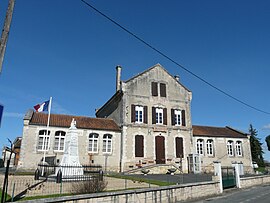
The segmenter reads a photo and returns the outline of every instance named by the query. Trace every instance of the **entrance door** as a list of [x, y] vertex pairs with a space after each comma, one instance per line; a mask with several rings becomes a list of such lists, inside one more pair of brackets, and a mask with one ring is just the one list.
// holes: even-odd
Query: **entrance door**
[[164, 140], [165, 140], [163, 136], [156, 136], [155, 139], [155, 144], [156, 160], [156, 164], [165, 164], [165, 145]]

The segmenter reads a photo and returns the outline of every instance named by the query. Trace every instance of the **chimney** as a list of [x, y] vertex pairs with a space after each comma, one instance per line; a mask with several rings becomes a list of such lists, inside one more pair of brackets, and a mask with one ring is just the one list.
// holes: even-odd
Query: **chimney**
[[117, 65], [116, 68], [116, 91], [120, 90], [121, 80], [121, 71], [122, 67], [119, 65]]
[[176, 76], [174, 76], [175, 78], [179, 83], [180, 79], [179, 75], [175, 75]]

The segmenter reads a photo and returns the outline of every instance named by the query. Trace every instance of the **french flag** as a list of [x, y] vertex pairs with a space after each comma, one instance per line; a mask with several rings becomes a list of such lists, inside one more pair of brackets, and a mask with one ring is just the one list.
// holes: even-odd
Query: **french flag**
[[49, 111], [48, 110], [50, 100], [49, 100], [47, 101], [46, 101], [40, 104], [35, 105], [34, 108], [36, 111], [37, 112]]

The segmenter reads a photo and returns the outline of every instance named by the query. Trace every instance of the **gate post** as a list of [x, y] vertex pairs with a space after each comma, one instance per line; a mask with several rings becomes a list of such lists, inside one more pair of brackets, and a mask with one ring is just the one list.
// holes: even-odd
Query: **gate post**
[[218, 176], [220, 184], [219, 183], [220, 193], [223, 193], [223, 187], [222, 178], [221, 163], [220, 161], [214, 161], [214, 166], [215, 174], [214, 172], [215, 176]]
[[234, 165], [235, 173], [236, 184], [237, 188], [241, 188], [240, 179], [240, 167], [239, 163], [235, 162], [232, 164]]

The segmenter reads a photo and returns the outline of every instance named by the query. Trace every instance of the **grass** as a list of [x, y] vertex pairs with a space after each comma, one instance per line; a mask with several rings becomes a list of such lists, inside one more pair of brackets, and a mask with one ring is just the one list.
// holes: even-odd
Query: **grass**
[[33, 196], [25, 197], [19, 200], [20, 201], [33, 200], [47, 198], [53, 198], [57, 197], [70, 196], [74, 194], [53, 194], [51, 195], [43, 195]]
[[160, 186], [164, 186], [175, 185], [175, 183], [166, 182], [157, 180], [152, 180], [144, 178], [141, 178], [133, 176], [129, 176], [117, 174], [109, 174], [111, 175], [107, 175], [105, 176], [110, 177], [124, 179], [140, 182], [142, 182], [146, 183]]
[[265, 167], [259, 167], [256, 169], [254, 170], [257, 171], [261, 173], [265, 173], [268, 172]]
[[[0, 199], [2, 202], [2, 188], [0, 188], [1, 192], [0, 190]], [[12, 199], [11, 198], [11, 196], [7, 194], [6, 195], [6, 200]]]

